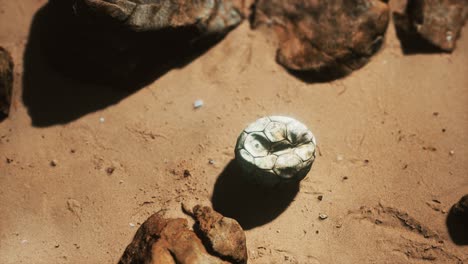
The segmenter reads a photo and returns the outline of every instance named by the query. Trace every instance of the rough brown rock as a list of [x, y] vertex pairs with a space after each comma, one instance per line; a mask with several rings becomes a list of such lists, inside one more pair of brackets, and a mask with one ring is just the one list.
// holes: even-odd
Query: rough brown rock
[[8, 116], [11, 102], [13, 83], [13, 61], [9, 53], [4, 48], [0, 47], [0, 120], [7, 116]]
[[247, 263], [247, 255], [246, 238], [243, 229], [236, 220], [225, 217], [215, 211], [209, 207], [203, 207], [198, 205], [193, 208], [193, 215], [197, 222], [199, 230], [200, 230], [204, 237], [208, 242], [211, 250], [225, 259], [231, 260], [232, 262], [242, 264]]
[[432, 46], [441, 50], [450, 52], [455, 48], [458, 37], [468, 15], [468, 0], [409, 0], [403, 14], [397, 13], [394, 14], [396, 28], [399, 36], [402, 42], [402, 46], [413, 51], [420, 51], [428, 45]]
[[381, 45], [389, 20], [389, 9], [386, 3], [378, 0], [331, 0], [327, 1], [307, 0], [294, 0], [290, 1], [274, 0], [256, 0], [253, 27], [256, 28], [261, 25], [272, 26], [278, 37], [279, 47], [277, 53], [277, 61], [286, 68], [293, 71], [327, 72], [336, 76], [341, 76], [363, 66]]
[[[118, 264], [215, 264], [246, 263], [247, 258], [245, 244], [245, 236], [239, 226], [235, 226], [230, 219], [222, 220], [223, 217], [208, 207], [204, 207], [196, 206], [193, 215], [200, 218], [199, 225], [203, 225], [203, 230], [208, 230], [209, 238], [230, 240], [233, 245], [243, 245], [243, 247], [230, 247], [225, 244], [211, 248], [207, 250], [203, 242], [194, 231], [190, 230], [186, 219], [168, 219], [164, 217], [163, 213], [156, 213], [143, 223], [137, 232], [133, 240], [127, 247]], [[245, 255], [245, 262], [239, 262], [233, 261], [235, 257]], [[214, 225], [211, 229], [206, 224]], [[217, 249], [223, 250], [221, 253]], [[241, 251], [239, 253], [235, 252], [237, 250]], [[228, 256], [223, 254], [227, 252]], [[241, 241], [234, 241], [237, 239]]]

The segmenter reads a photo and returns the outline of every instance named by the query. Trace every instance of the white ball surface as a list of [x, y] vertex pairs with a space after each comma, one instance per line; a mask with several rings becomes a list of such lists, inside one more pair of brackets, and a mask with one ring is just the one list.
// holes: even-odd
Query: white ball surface
[[235, 154], [237, 162], [244, 171], [249, 180], [265, 186], [272, 187], [285, 182], [298, 182], [306, 176], [310, 169], [315, 159], [316, 140], [311, 131], [303, 124], [293, 118], [280, 116], [270, 116], [261, 118], [251, 124], [242, 132], [238, 138], [235, 150]]

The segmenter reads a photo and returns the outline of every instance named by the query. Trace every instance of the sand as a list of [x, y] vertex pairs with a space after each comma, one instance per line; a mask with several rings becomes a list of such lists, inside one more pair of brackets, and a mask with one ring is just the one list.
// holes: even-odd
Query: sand
[[[210, 205], [217, 178], [229, 172], [236, 138], [247, 124], [264, 115], [289, 115], [308, 125], [317, 138], [320, 152], [312, 169], [289, 205], [280, 212], [254, 222], [246, 232], [250, 263], [461, 263], [468, 261], [468, 247], [452, 243], [446, 227], [447, 212], [468, 190], [468, 29], [464, 28], [456, 50], [451, 54], [403, 54], [393, 26], [389, 27], [383, 48], [365, 67], [342, 79], [325, 83], [306, 83], [292, 76], [274, 61], [276, 42], [268, 30], [252, 31], [246, 21], [217, 45], [184, 67], [171, 70], [146, 87], [129, 94], [118, 93], [107, 88], [79, 90], [64, 103], [62, 94], [48, 93], [49, 84], [60, 87], [90, 87], [62, 76], [40, 59], [37, 66], [44, 79], [37, 83], [35, 96], [25, 105], [22, 94], [24, 55], [33, 16], [46, 0], [0, 0], [0, 44], [10, 50], [15, 62], [14, 97], [10, 117], [0, 124], [0, 263], [116, 263], [141, 223], [154, 212], [164, 209], [172, 216], [181, 216], [181, 201]], [[204, 100], [204, 106], [194, 111], [193, 102], [198, 99]], [[229, 203], [241, 210], [250, 205], [245, 202]], [[243, 197], [243, 189], [231, 189], [231, 193]], [[263, 208], [255, 208], [259, 214], [271, 214]], [[320, 221], [319, 214], [326, 214], [328, 218]]]

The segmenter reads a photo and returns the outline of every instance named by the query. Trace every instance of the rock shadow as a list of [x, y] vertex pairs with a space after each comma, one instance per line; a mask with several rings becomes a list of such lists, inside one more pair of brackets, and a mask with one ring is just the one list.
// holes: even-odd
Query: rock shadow
[[287, 209], [296, 196], [299, 190], [299, 183], [289, 184], [272, 189], [263, 189], [246, 181], [242, 171], [235, 160], [232, 160], [225, 168], [218, 178], [215, 184], [212, 199], [213, 209], [217, 211], [223, 215], [237, 220], [244, 230], [249, 230], [268, 223], [274, 220]]
[[223, 38], [218, 36], [213, 36], [197, 39], [199, 33], [193, 28], [152, 32], [136, 32], [120, 28], [104, 20], [97, 23], [92, 23], [75, 15], [69, 1], [51, 0], [34, 15], [23, 61], [24, 69], [22, 98], [32, 120], [33, 126], [44, 127], [71, 122], [87, 114], [113, 105], [157, 79], [172, 69], [183, 67], [204, 53]]
[[405, 55], [427, 54], [442, 53], [448, 53], [442, 50], [419, 35], [411, 26], [406, 15], [394, 12], [393, 17], [394, 24], [397, 37], [399, 39], [402, 51]]
[[454, 209], [454, 207], [452, 207], [448, 214], [446, 221], [446, 223], [448, 230], [450, 236], [453, 242], [458, 245], [468, 245], [468, 214], [462, 215], [456, 213]]

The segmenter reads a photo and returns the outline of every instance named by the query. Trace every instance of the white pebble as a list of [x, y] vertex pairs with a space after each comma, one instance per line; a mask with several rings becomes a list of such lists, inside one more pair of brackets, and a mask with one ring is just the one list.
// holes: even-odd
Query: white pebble
[[319, 214], [319, 218], [320, 220], [324, 220], [328, 218], [328, 215], [324, 214]]
[[21, 241], [21, 244], [25, 244], [28, 243], [28, 240], [25, 240], [25, 239]]
[[336, 159], [339, 163], [339, 161], [343, 161], [344, 157], [341, 155], [337, 155]]
[[451, 30], [450, 32], [449, 30], [446, 34], [446, 37], [447, 41], [450, 41], [448, 42], [452, 41], [453, 38]]
[[199, 99], [200, 100], [196, 100], [193, 105], [195, 109], [202, 107], [204, 104], [203, 100]]
[[211, 159], [209, 160], [209, 164], [213, 165], [214, 163], [215, 165], [215, 161]]
[[104, 117], [100, 117], [99, 120], [100, 123], [104, 123], [105, 122], [105, 118]]
[[455, 153], [455, 151], [454, 150], [450, 150], [449, 153], [449, 155], [454, 155]]
[[133, 228], [134, 226], [135, 228], [135, 224], [133, 223], [129, 223], [129, 226]]

